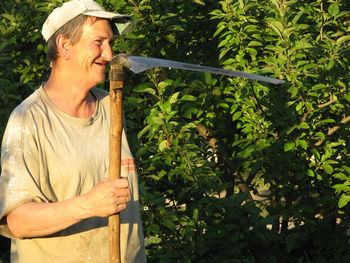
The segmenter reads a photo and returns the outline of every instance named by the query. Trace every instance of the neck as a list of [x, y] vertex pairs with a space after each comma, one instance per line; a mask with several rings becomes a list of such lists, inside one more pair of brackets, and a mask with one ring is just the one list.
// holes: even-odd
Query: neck
[[96, 105], [96, 100], [90, 91], [91, 87], [84, 86], [80, 83], [76, 83], [69, 78], [65, 78], [65, 74], [58, 74], [53, 67], [49, 80], [44, 84], [44, 89], [50, 100], [59, 108], [66, 113], [74, 117], [81, 118], [89, 118], [93, 113], [95, 109]]

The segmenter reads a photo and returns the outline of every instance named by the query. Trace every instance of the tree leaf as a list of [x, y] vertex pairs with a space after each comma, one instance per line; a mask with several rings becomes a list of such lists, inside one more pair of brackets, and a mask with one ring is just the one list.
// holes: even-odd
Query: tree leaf
[[176, 103], [179, 95], [180, 93], [181, 92], [177, 92], [173, 94], [172, 94], [170, 98], [169, 99], [170, 104]]
[[206, 3], [202, 0], [192, 0], [193, 2], [204, 6], [205, 4]]
[[160, 116], [156, 116], [151, 118], [153, 124], [154, 123], [155, 124], [160, 125], [164, 124], [163, 118], [159, 117]]
[[285, 152], [293, 150], [295, 146], [295, 143], [293, 142], [286, 142], [284, 145], [284, 150]]
[[194, 101], [198, 99], [194, 96], [192, 95], [185, 95], [180, 99], [183, 101]]
[[151, 86], [154, 86], [150, 83], [145, 83], [147, 84], [141, 84], [137, 85], [134, 89], [135, 92], [143, 92], [148, 93], [154, 95], [156, 94], [156, 92], [154, 88], [151, 88]]
[[350, 196], [345, 194], [343, 194], [340, 198], [338, 204], [339, 208], [341, 208], [347, 205], [350, 201]]
[[322, 167], [327, 174], [332, 174], [333, 172], [333, 167], [331, 165], [327, 164], [323, 164]]
[[332, 16], [334, 17], [335, 16], [339, 13], [339, 7], [338, 3], [333, 3], [329, 6], [328, 11], [328, 13]]
[[166, 140], [164, 140], [160, 142], [158, 148], [160, 149], [158, 150], [162, 152], [165, 150], [163, 149], [169, 148], [168, 145], [168, 141]]
[[242, 113], [243, 112], [237, 111], [239, 112], [235, 112], [232, 117], [232, 121], [235, 121], [241, 117]]
[[350, 35], [346, 35], [348, 36], [343, 36], [337, 39], [336, 43], [339, 47], [340, 46], [345, 42], [349, 40], [350, 40]]

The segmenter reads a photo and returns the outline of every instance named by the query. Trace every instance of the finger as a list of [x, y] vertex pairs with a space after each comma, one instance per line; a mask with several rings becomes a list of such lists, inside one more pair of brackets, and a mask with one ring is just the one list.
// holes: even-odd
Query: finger
[[128, 180], [126, 179], [113, 179], [111, 182], [111, 186], [116, 189], [128, 189], [129, 187]]
[[115, 196], [118, 197], [128, 197], [129, 199], [130, 195], [130, 191], [127, 187], [127, 189], [119, 189], [119, 190], [115, 192]]
[[127, 203], [130, 201], [130, 196], [128, 195], [123, 195], [125, 196], [120, 196], [116, 197], [115, 202], [116, 203], [118, 204]]
[[128, 178], [120, 178], [122, 179], [117, 179], [117, 184], [121, 187], [129, 187], [129, 183]]
[[117, 213], [126, 209], [127, 205], [128, 204], [118, 204], [116, 208], [117, 212]]

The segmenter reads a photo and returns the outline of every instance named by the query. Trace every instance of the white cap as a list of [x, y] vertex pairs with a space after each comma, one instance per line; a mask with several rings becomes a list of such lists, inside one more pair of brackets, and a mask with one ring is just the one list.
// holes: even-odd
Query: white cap
[[127, 15], [118, 14], [105, 11], [100, 5], [92, 0], [72, 0], [68, 2], [65, 2], [62, 6], [55, 9], [52, 12], [48, 17], [43, 25], [42, 30], [42, 35], [46, 41], [59, 29], [68, 22], [77, 16], [82, 14], [106, 19], [111, 20], [111, 24], [117, 29], [119, 34], [128, 33], [132, 29], [131, 17]]

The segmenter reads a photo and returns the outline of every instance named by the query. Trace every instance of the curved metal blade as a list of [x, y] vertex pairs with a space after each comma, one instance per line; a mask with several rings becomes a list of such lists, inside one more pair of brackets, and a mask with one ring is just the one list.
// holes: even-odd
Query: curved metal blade
[[118, 55], [114, 56], [111, 63], [120, 64], [130, 69], [135, 73], [139, 73], [144, 71], [150, 69], [158, 67], [166, 67], [179, 69], [192, 71], [205, 72], [222, 75], [237, 77], [241, 77], [270, 83], [275, 84], [281, 84], [285, 82], [284, 80], [277, 79], [244, 72], [235, 71], [211, 67], [192, 64], [162, 59], [144, 57], [138, 56], [134, 56], [123, 54]]

